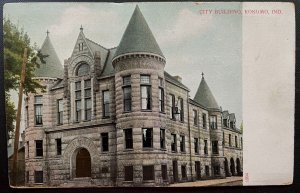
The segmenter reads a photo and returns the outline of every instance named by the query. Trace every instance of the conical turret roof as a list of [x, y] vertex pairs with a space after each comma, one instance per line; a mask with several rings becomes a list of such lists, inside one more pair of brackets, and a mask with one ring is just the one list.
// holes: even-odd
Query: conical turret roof
[[47, 31], [47, 35], [42, 46], [40, 50], [41, 54], [46, 55], [46, 56], [44, 59], [45, 63], [42, 63], [39, 59], [38, 62], [40, 64], [40, 68], [36, 68], [35, 72], [35, 76], [38, 77], [60, 78], [64, 77], [63, 76], [63, 67], [60, 61], [52, 44], [49, 35]]
[[115, 58], [121, 55], [131, 53], [138, 53], [140, 52], [156, 54], [164, 58], [164, 56], [155, 39], [147, 23], [138, 6], [137, 5], [127, 27], [124, 33], [120, 43], [118, 47], [114, 56], [114, 58]]
[[210, 109], [220, 109], [219, 106], [205, 80], [203, 76], [199, 86], [196, 94], [194, 98], [194, 102], [195, 101], [204, 106]]

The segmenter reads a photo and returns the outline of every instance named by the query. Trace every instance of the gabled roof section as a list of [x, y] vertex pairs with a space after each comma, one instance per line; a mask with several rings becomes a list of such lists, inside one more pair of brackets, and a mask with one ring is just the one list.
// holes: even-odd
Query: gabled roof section
[[63, 76], [63, 67], [58, 57], [50, 39], [48, 32], [45, 40], [44, 41], [40, 50], [41, 54], [42, 54], [46, 56], [44, 59], [45, 63], [42, 63], [38, 58], [38, 63], [40, 64], [40, 68], [36, 68], [35, 73], [35, 77], [43, 77], [56, 78], [60, 78], [60, 80]]
[[224, 119], [228, 119], [229, 113], [227, 109], [226, 111], [224, 111], [222, 112], [223, 118]]
[[138, 6], [137, 5], [127, 27], [124, 33], [120, 43], [118, 47], [114, 56], [114, 58], [115, 58], [121, 55], [131, 53], [150, 53], [158, 55], [164, 58], [164, 56], [155, 39], [147, 23]]
[[170, 82], [188, 91], [190, 91], [188, 87], [183, 84], [171, 75], [165, 71], [164, 72], [165, 80]]
[[197, 91], [196, 96], [195, 94], [194, 101], [195, 101], [204, 106], [210, 109], [215, 110], [220, 110], [220, 108], [212, 93], [205, 80], [203, 76], [202, 79]]
[[229, 116], [229, 120], [231, 121], [235, 121], [235, 114], [233, 113], [232, 112]]

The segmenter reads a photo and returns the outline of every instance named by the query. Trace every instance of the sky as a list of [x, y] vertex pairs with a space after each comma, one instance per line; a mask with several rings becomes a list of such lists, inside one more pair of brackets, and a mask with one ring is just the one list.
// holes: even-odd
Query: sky
[[238, 128], [242, 120], [242, 16], [237, 14], [226, 15], [214, 14], [201, 14], [199, 10], [214, 9], [242, 9], [241, 3], [209, 3], [177, 2], [159, 3], [154, 3], [42, 3], [8, 3], [4, 5], [4, 17], [8, 18], [26, 31], [31, 39], [31, 44], [35, 43], [40, 47], [45, 39], [47, 29], [50, 33], [50, 38], [54, 46], [62, 64], [64, 60], [70, 57], [82, 25], [85, 36], [90, 39], [107, 48], [116, 47], [119, 43], [136, 5], [138, 4], [163, 53], [166, 58], [166, 63], [165, 70], [172, 75], [178, 75], [182, 77], [182, 81], [190, 90], [190, 96], [193, 100], [201, 80], [201, 74], [203, 71], [205, 79], [216, 99], [219, 105], [223, 110], [227, 110], [236, 114], [237, 124]]

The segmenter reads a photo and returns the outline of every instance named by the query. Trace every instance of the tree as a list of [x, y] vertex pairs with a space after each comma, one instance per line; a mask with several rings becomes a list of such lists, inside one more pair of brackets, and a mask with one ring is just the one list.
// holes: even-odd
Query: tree
[[30, 45], [30, 40], [29, 36], [25, 33], [23, 29], [20, 29], [8, 19], [4, 18], [3, 30], [4, 40], [4, 78], [5, 98], [6, 122], [7, 132], [15, 130], [13, 124], [16, 118], [16, 112], [14, 103], [11, 100], [9, 92], [13, 90], [17, 91], [20, 83], [21, 67], [22, 65], [23, 53], [26, 46], [28, 50], [27, 52], [28, 60], [26, 64], [26, 75], [24, 89], [24, 94], [32, 93], [36, 93], [36, 89], [40, 89], [44, 92], [44, 86], [41, 85], [37, 80], [33, 79], [35, 69], [39, 67], [38, 59], [39, 60], [44, 63], [44, 58], [48, 56], [43, 55], [38, 51], [37, 46]]

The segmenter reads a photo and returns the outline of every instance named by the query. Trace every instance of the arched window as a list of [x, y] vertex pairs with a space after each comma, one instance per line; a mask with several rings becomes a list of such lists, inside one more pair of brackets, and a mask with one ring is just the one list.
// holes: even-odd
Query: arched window
[[84, 63], [80, 65], [77, 69], [76, 74], [77, 76], [81, 76], [88, 75], [90, 71], [90, 68], [88, 64]]

